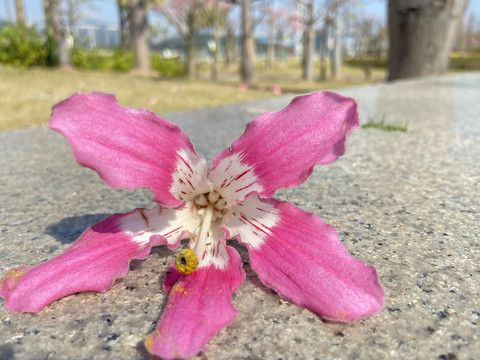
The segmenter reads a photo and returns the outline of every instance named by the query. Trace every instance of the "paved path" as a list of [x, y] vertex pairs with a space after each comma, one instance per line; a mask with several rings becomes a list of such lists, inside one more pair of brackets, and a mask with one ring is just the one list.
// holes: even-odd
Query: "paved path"
[[[234, 296], [233, 304], [239, 311], [238, 319], [209, 342], [202, 359], [480, 359], [480, 354], [480, 195], [480, 73], [458, 75], [346, 89], [339, 92], [359, 100], [362, 121], [375, 120], [408, 125], [408, 133], [361, 129], [352, 134], [344, 157], [334, 164], [317, 168], [312, 177], [300, 187], [279, 192], [276, 197], [290, 200], [303, 209], [315, 212], [325, 221], [336, 226], [345, 245], [354, 256], [376, 266], [388, 297], [383, 312], [372, 318], [349, 325], [325, 323], [309, 311], [284, 301], [262, 285], [247, 263], [247, 278]], [[41, 262], [62, 252], [89, 226], [111, 213], [128, 211], [151, 203], [148, 191], [133, 192], [113, 190], [104, 185], [92, 171], [77, 166], [64, 138], [45, 128], [0, 133], [0, 274], [13, 267]], [[144, 359], [140, 342], [154, 327], [165, 297], [159, 282], [171, 260], [171, 252], [159, 247], [143, 262], [135, 263], [132, 271], [105, 294], [80, 294], [60, 300], [38, 314], [18, 314], [7, 311], [0, 299], [0, 359]], [[198, 151], [210, 159], [242, 133], [245, 124], [261, 112], [277, 110], [288, 104], [290, 96], [201, 110], [172, 113], [164, 116], [180, 125], [190, 136]], [[240, 249], [246, 263], [249, 256]]]

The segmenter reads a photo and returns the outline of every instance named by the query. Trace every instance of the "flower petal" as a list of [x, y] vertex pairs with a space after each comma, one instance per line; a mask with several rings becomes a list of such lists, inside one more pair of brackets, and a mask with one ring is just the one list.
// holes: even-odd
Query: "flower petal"
[[[168, 244], [172, 247], [178, 244], [181, 239], [189, 236], [189, 229], [178, 226], [179, 218], [186, 220], [191, 209], [186, 208], [180, 212], [172, 209], [164, 209], [160, 215], [159, 207], [153, 209], [138, 209], [130, 213], [114, 215], [88, 229], [76, 242], [61, 255], [34, 267], [22, 267], [10, 270], [0, 282], [0, 296], [4, 298], [6, 307], [13, 311], [38, 312], [52, 302], [68, 295], [83, 291], [94, 291], [103, 292], [112, 286], [116, 278], [121, 278], [127, 273], [131, 259], [143, 259], [148, 255], [152, 246], [163, 244]], [[194, 227], [195, 220], [186, 223]], [[154, 234], [151, 242], [150, 236]]]
[[209, 180], [213, 184], [213, 188], [225, 199], [228, 204], [233, 204], [244, 199], [246, 197], [251, 193], [262, 193], [264, 189], [255, 174], [253, 165], [250, 165], [246, 162], [244, 153], [237, 152], [223, 158], [216, 163], [214, 162], [212, 169], [208, 175]]
[[[309, 177], [315, 164], [327, 164], [334, 161], [345, 152], [345, 145], [347, 137], [352, 130], [358, 127], [359, 123], [355, 100], [329, 92], [318, 92], [297, 97], [283, 110], [275, 113], [264, 113], [248, 124], [244, 134], [232, 144], [231, 148], [225, 150], [215, 157], [209, 176], [215, 188], [225, 183], [230, 185], [225, 187], [222, 194], [223, 198], [234, 197], [237, 202], [252, 194], [258, 194], [264, 197], [271, 197], [277, 189], [300, 185]], [[239, 177], [242, 182], [228, 180]], [[231, 162], [236, 166], [228, 166]], [[224, 171], [228, 167], [230, 171]]]
[[275, 207], [274, 203], [263, 201], [257, 196], [250, 196], [242, 202], [234, 205], [224, 215], [222, 228], [226, 235], [229, 239], [237, 237], [241, 238], [243, 243], [247, 244], [251, 247], [258, 248], [263, 244], [268, 237], [273, 235], [271, 229], [280, 222], [281, 218], [279, 212]]
[[226, 247], [230, 260], [227, 266], [221, 270], [213, 265], [198, 269], [189, 275], [174, 274], [173, 278], [179, 278], [175, 285], [169, 284], [171, 288], [163, 313], [156, 330], [146, 338], [145, 345], [148, 351], [165, 359], [184, 358], [196, 355], [199, 351], [203, 350], [207, 341], [223, 328], [231, 323], [235, 319], [237, 312], [232, 305], [230, 300], [233, 293], [245, 279], [245, 273], [242, 267], [242, 261], [236, 250], [230, 247]]
[[384, 292], [379, 282], [375, 268], [351, 257], [340, 241], [337, 232], [333, 227], [322, 222], [315, 214], [307, 213], [288, 202], [281, 202], [274, 199], [259, 200], [271, 206], [281, 219], [272, 226], [266, 227], [267, 231], [260, 234], [264, 237], [259, 240], [257, 235], [247, 232], [240, 235], [240, 241], [246, 245], [249, 251], [252, 267], [259, 275], [262, 282], [296, 304], [310, 309], [322, 317], [339, 321], [352, 321], [370, 316], [378, 312], [383, 305], [385, 297]]
[[125, 219], [122, 229], [136, 235], [132, 238], [136, 241], [145, 242], [149, 242], [152, 247], [165, 244], [170, 248], [176, 248], [181, 240], [191, 237], [201, 222], [201, 217], [196, 215], [196, 209], [193, 202], [186, 202], [184, 209], [170, 209], [159, 206], [152, 209], [138, 209], [129, 217]]
[[49, 127], [61, 133], [66, 137], [73, 149], [75, 157], [80, 164], [95, 170], [108, 185], [117, 188], [135, 189], [141, 187], [150, 188], [154, 194], [154, 201], [168, 207], [181, 207], [184, 199], [191, 200], [192, 194], [208, 192], [207, 169], [205, 160], [196, 154], [192, 145], [186, 134], [175, 125], [157, 116], [152, 112], [121, 107], [117, 102], [114, 95], [95, 92], [86, 94], [76, 93], [69, 98], [55, 105]]

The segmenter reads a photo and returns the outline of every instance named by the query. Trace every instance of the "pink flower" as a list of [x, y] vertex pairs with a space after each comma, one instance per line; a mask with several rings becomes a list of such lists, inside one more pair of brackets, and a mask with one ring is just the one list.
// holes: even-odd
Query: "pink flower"
[[341, 243], [334, 228], [324, 223], [314, 214], [305, 212], [290, 203], [271, 199], [277, 189], [300, 185], [309, 177], [315, 164], [330, 164], [344, 153], [347, 135], [358, 126], [358, 114], [354, 100], [329, 92], [323, 92], [297, 97], [281, 112], [263, 114], [247, 125], [245, 133], [228, 148], [216, 156], [209, 171], [203, 157], [197, 155], [189, 139], [178, 127], [146, 110], [136, 110], [119, 106], [113, 95], [100, 93], [76, 94], [54, 106], [49, 127], [67, 137], [78, 163], [96, 171], [105, 182], [112, 187], [133, 189], [144, 187], [151, 189], [154, 199], [159, 205], [152, 209], [137, 209], [130, 213], [113, 215], [87, 230], [72, 246], [59, 256], [34, 267], [22, 267], [9, 271], [0, 282], [0, 294], [5, 300], [6, 307], [13, 311], [38, 312], [55, 300], [80, 291], [105, 291], [127, 273], [130, 260], [146, 258], [153, 246], [164, 245], [174, 249], [182, 239], [190, 239], [188, 248], [179, 252], [165, 279], [165, 289], [169, 293], [164, 311], [156, 329], [144, 342], [148, 351], [167, 359], [193, 356], [203, 349], [209, 339], [235, 319], [237, 313], [229, 299], [245, 278], [241, 259], [236, 250], [226, 244], [226, 239], [237, 239], [248, 249], [252, 266], [264, 284], [272, 288], [283, 297], [325, 318], [341, 321], [352, 321], [370, 316], [380, 310], [384, 302], [384, 293], [374, 269], [351, 257]]
[[279, 84], [275, 84], [273, 87], [272, 92], [273, 90], [273, 94], [277, 95], [281, 95], [282, 93], [282, 89], [280, 85]]

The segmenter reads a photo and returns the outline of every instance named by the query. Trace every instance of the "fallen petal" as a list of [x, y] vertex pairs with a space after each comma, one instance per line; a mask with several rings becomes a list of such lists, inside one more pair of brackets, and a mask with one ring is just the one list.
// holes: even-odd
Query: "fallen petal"
[[[213, 265], [198, 269], [189, 275], [178, 274], [173, 266], [172, 273], [167, 275], [166, 288], [170, 290], [162, 316], [156, 329], [145, 341], [145, 345], [148, 351], [165, 359], [184, 358], [196, 355], [199, 351], [203, 350], [208, 340], [220, 330], [230, 324], [235, 319], [237, 312], [231, 304], [231, 297], [234, 291], [238, 288], [245, 278], [245, 273], [242, 267], [242, 261], [235, 249], [227, 246], [227, 252], [230, 260], [225, 268], [220, 269]], [[175, 284], [171, 280], [178, 280]]]

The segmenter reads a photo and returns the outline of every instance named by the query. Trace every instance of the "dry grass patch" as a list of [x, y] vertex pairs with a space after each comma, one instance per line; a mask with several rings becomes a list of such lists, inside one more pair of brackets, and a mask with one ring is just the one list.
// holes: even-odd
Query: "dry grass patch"
[[76, 91], [88, 92], [93, 91], [101, 91], [115, 93], [120, 104], [136, 108], [146, 108], [157, 113], [178, 110], [217, 106], [221, 104], [238, 102], [267, 97], [273, 95], [253, 90], [240, 92], [235, 84], [227, 83], [216, 84], [205, 81], [167, 80], [135, 76], [129, 74], [75, 71], [61, 71], [41, 69], [22, 69], [0, 66], [0, 130], [8, 130], [45, 125], [49, 119], [52, 105], [65, 98]]
[[[51, 112], [51, 106], [76, 91], [88, 92], [93, 91], [101, 91], [115, 93], [120, 104], [134, 108], [146, 108], [157, 113], [179, 110], [209, 107], [275, 96], [271, 93], [274, 84], [280, 84], [284, 93], [303, 93], [365, 83], [360, 71], [345, 68], [345, 77], [339, 81], [317, 82], [303, 82], [298, 80], [300, 73], [298, 68], [287, 67], [268, 72], [259, 70], [256, 84], [247, 91], [239, 91], [236, 74], [225, 74], [229, 80], [215, 83], [206, 80], [190, 81], [185, 79], [167, 80], [156, 77], [144, 77], [121, 73], [110, 73], [91, 71], [64, 71], [40, 68], [34, 69], [17, 68], [0, 65], [0, 131], [47, 125]], [[374, 80], [378, 81], [385, 74], [379, 74]]]

